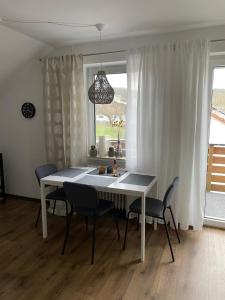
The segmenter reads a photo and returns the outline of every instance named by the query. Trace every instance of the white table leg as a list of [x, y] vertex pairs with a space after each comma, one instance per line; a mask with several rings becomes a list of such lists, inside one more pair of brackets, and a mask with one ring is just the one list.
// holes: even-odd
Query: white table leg
[[46, 198], [45, 184], [41, 182], [40, 187], [41, 185], [41, 200], [42, 216], [42, 227], [43, 239], [47, 238], [47, 224], [46, 207], [46, 200], [45, 196]]
[[142, 204], [141, 221], [141, 261], [143, 262], [145, 259], [145, 195], [143, 192], [142, 197]]
[[157, 220], [158, 219], [154, 218], [154, 230], [157, 230]]

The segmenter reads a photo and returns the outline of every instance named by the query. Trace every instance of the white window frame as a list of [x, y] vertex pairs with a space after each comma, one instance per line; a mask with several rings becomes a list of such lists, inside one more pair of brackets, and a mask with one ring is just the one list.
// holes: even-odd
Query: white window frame
[[[88, 112], [87, 117], [88, 115], [88, 149], [89, 149], [91, 145], [95, 145], [96, 143], [96, 134], [95, 115], [94, 106], [90, 101], [88, 97], [88, 90], [90, 86], [93, 82], [94, 77], [100, 69], [100, 68], [99, 64], [87, 64], [84, 66], [85, 74], [85, 83], [86, 97]], [[102, 68], [106, 73], [107, 74], [114, 74], [127, 73], [126, 66], [126, 61], [118, 61], [120, 62], [102, 63]], [[101, 158], [97, 157], [96, 159], [97, 161]]]
[[[223, 54], [219, 55], [212, 55], [210, 56], [209, 69], [209, 74], [208, 78], [209, 82], [208, 89], [208, 105], [209, 111], [208, 116], [209, 114], [208, 129], [208, 139], [209, 141], [210, 126], [212, 102], [213, 79], [213, 77], [214, 69], [220, 67], [225, 67], [225, 55]], [[225, 221], [219, 219], [213, 218], [205, 217], [205, 208], [204, 211], [204, 225], [220, 228], [225, 228]], [[206, 204], [206, 196], [205, 198], [205, 206]]]

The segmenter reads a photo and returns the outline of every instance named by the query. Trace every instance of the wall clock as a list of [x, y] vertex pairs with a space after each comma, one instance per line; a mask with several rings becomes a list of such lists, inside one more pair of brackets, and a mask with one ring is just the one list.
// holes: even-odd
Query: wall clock
[[21, 108], [21, 111], [24, 117], [27, 118], [33, 118], [35, 114], [36, 110], [34, 105], [32, 103], [28, 102], [27, 102], [23, 104]]

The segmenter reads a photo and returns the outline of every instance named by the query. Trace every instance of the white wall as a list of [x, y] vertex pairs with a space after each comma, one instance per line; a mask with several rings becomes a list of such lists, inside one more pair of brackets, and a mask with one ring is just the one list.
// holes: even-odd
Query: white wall
[[[178, 32], [162, 34], [143, 35], [143, 36], [111, 40], [104, 40], [104, 31], [102, 36], [103, 41], [101, 43], [97, 42], [87, 43], [79, 45], [58, 48], [53, 50], [52, 55], [60, 55], [76, 53], [80, 53], [85, 54], [111, 51], [126, 50], [134, 48], [161, 42], [166, 41], [178, 40], [191, 39], [206, 39], [210, 40], [225, 39], [225, 26], [214, 26], [216, 27], [211, 27], [193, 30], [189, 30]], [[103, 60], [108, 62], [113, 61], [125, 60], [125, 53], [117, 53], [113, 54], [103, 55]], [[218, 43], [211, 43], [211, 51], [214, 52], [221, 51], [225, 52], [225, 42], [220, 42]], [[99, 56], [90, 56], [84, 58], [84, 63], [94, 63], [99, 62]]]
[[[0, 71], [0, 104], [0, 151], [4, 153], [4, 158], [6, 178], [6, 191], [11, 194], [21, 195], [31, 197], [39, 197], [39, 191], [34, 174], [35, 167], [46, 162], [44, 136], [44, 119], [42, 89], [42, 78], [40, 64], [38, 57], [47, 55], [43, 50], [43, 44], [30, 38], [8, 29], [1, 35], [2, 29], [0, 25], [0, 40], [4, 45], [4, 51], [0, 51], [0, 59], [4, 66]], [[137, 37], [117, 40], [103, 41], [101, 46], [97, 43], [90, 43], [77, 46], [54, 49], [50, 55], [59, 55], [75, 53], [93, 53], [101, 51], [106, 51], [125, 50], [153, 43], [167, 40], [199, 38], [218, 39], [225, 38], [225, 26], [214, 27], [175, 33]], [[36, 115], [32, 120], [27, 120], [22, 117], [20, 110], [22, 104], [28, 100], [35, 104], [37, 111]], [[125, 59], [125, 53], [118, 53], [103, 56], [103, 61], [119, 61]], [[218, 49], [225, 52], [225, 43], [216, 43], [212, 48], [214, 53]], [[89, 63], [99, 62], [99, 56], [85, 57], [84, 62]]]
[[[36, 166], [46, 161], [44, 135], [42, 81], [41, 67], [39, 57], [45, 54], [50, 48], [42, 43], [24, 35], [2, 26], [0, 26], [0, 39], [1, 43], [0, 52], [0, 62], [1, 60], [0, 74], [0, 150], [3, 154], [6, 186], [6, 192], [12, 194], [31, 197], [39, 197], [39, 189], [34, 174], [34, 170]], [[24, 118], [21, 113], [21, 106], [26, 100], [34, 103], [37, 111], [35, 117], [30, 120]]]
[[10, 76], [18, 69], [25, 64], [32, 58], [40, 54], [43, 54], [43, 50], [46, 46], [42, 43], [27, 36], [23, 34], [17, 32], [4, 26], [0, 22], [0, 63], [1, 61], [0, 68], [0, 94], [4, 89], [4, 85], [10, 80]]
[[[0, 104], [1, 109], [0, 116], [0, 149], [4, 156], [4, 163], [6, 186], [6, 192], [12, 194], [33, 197], [39, 197], [40, 194], [34, 173], [35, 168], [40, 164], [46, 162], [46, 158], [44, 136], [44, 130], [42, 90], [42, 78], [39, 61], [36, 59], [32, 59], [27, 65], [22, 67], [20, 72], [18, 72], [11, 82], [10, 87], [1, 97]], [[21, 109], [21, 105], [27, 101], [32, 102], [36, 108], [36, 116], [32, 119], [26, 119], [22, 116]]]

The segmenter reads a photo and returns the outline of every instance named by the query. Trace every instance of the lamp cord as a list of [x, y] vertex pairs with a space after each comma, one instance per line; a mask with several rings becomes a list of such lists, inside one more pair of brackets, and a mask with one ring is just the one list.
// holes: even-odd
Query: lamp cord
[[96, 24], [89, 24], [75, 23], [71, 23], [54, 21], [36, 20], [17, 19], [1, 18], [0, 16], [0, 23], [22, 23], [27, 24], [31, 23], [36, 24], [49, 24], [61, 26], [70, 27], [78, 28], [87, 27], [96, 27]]
[[[100, 52], [100, 58], [99, 56], [100, 64], [100, 70], [98, 71], [101, 71], [102, 67], [102, 56]], [[102, 50], [102, 33], [100, 29], [100, 47]]]

